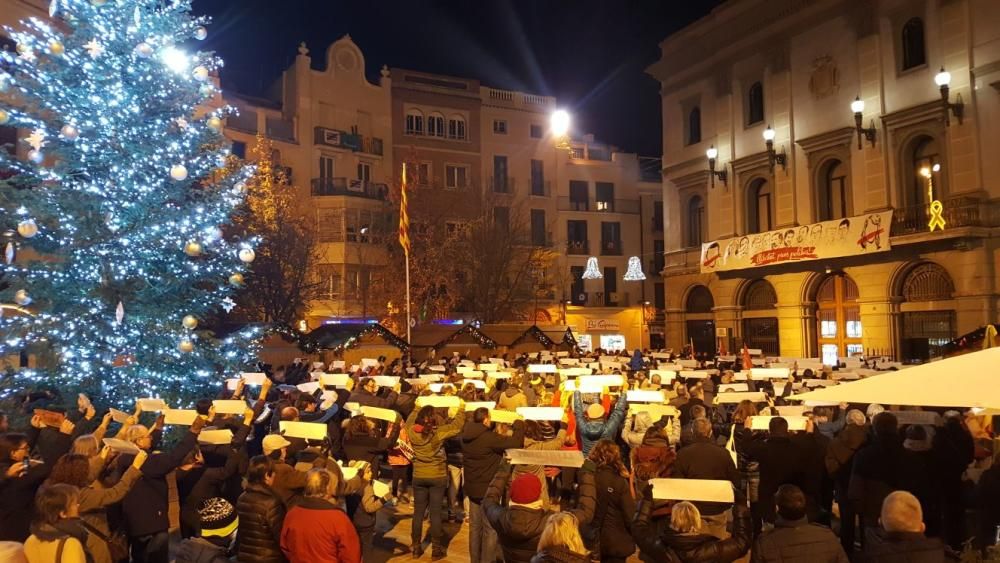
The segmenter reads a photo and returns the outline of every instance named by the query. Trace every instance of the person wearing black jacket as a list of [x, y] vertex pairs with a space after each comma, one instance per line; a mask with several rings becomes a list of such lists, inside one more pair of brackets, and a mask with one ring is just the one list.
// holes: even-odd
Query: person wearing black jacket
[[388, 449], [394, 445], [398, 439], [401, 424], [397, 413], [397, 420], [387, 424], [385, 435], [380, 435], [376, 421], [361, 414], [350, 419], [343, 437], [343, 449], [345, 459], [351, 461], [365, 461], [377, 469], [380, 461], [385, 455]]
[[523, 447], [525, 428], [523, 420], [515, 421], [512, 427], [513, 435], [509, 437], [498, 434], [490, 429], [489, 409], [483, 407], [475, 410], [470, 421], [466, 422], [461, 435], [463, 456], [465, 494], [469, 500], [470, 523], [469, 530], [470, 563], [492, 563], [496, 556], [497, 534], [483, 514], [481, 505], [491, 480], [496, 473], [506, 449]]
[[581, 530], [590, 550], [600, 556], [601, 563], [624, 563], [636, 550], [630, 528], [635, 512], [635, 501], [632, 495], [628, 479], [629, 474], [622, 461], [623, 457], [618, 446], [610, 440], [599, 440], [590, 453], [589, 458], [596, 465], [595, 484], [597, 496], [593, 520]]
[[[693, 421], [694, 442], [679, 450], [673, 466], [673, 477], [678, 478], [722, 480], [729, 480], [737, 488], [741, 479], [740, 474], [729, 452], [712, 440], [712, 426], [709, 420], [703, 418]], [[708, 533], [716, 533], [721, 539], [725, 534], [729, 505], [725, 503], [700, 502], [696, 503]]]
[[19, 433], [7, 433], [0, 436], [0, 541], [9, 541], [23, 543], [30, 535], [29, 525], [34, 511], [34, 498], [38, 488], [51, 472], [52, 466], [44, 463], [31, 463], [26, 467], [24, 462], [29, 458], [30, 446], [26, 436]]
[[273, 462], [267, 457], [262, 455], [251, 458], [247, 475], [247, 486], [245, 492], [239, 497], [236, 507], [240, 522], [237, 534], [237, 560], [243, 563], [285, 563], [286, 559], [280, 547], [280, 536], [286, 510], [283, 502], [270, 487], [274, 479]]
[[943, 426], [933, 437], [931, 450], [935, 466], [934, 477], [939, 486], [943, 523], [942, 530], [945, 541], [955, 550], [961, 549], [961, 545], [964, 538], [964, 495], [962, 489], [962, 475], [974, 459], [974, 441], [970, 433], [964, 426], [959, 413], [952, 411], [946, 414]]
[[828, 527], [808, 522], [806, 515], [806, 498], [801, 489], [793, 485], [781, 485], [774, 498], [777, 515], [774, 529], [763, 532], [754, 543], [751, 556], [751, 563], [849, 563], [848, 558], [838, 539]]
[[[534, 474], [526, 473], [509, 483], [513, 467], [504, 461], [491, 482], [482, 503], [482, 509], [491, 526], [496, 530], [506, 563], [529, 563], [537, 550], [539, 540], [548, 518], [553, 513], [541, 506], [541, 482]], [[578, 500], [576, 508], [566, 511], [576, 516], [581, 527], [586, 526], [592, 521], [596, 502], [594, 478], [595, 465], [588, 459], [576, 473], [578, 488]], [[501, 501], [506, 495], [510, 483], [510, 506], [502, 506]]]
[[[142, 476], [122, 501], [122, 511], [127, 525], [133, 563], [168, 563], [168, 530], [179, 525], [179, 510], [175, 516], [170, 507], [171, 490], [176, 491], [176, 477], [174, 472], [183, 462], [188, 453], [195, 447], [198, 436], [207, 421], [200, 416], [194, 420], [189, 431], [171, 451], [151, 453], [142, 469]], [[162, 432], [158, 429], [151, 434], [145, 426], [133, 425], [124, 429], [124, 437], [141, 449], [150, 451]], [[125, 454], [118, 457], [119, 468], [126, 468], [132, 464], [134, 455]]]
[[959, 562], [959, 557], [938, 538], [929, 538], [924, 535], [925, 528], [920, 503], [911, 493], [904, 491], [894, 491], [885, 497], [880, 513], [880, 529], [870, 529], [865, 544], [861, 563], [932, 563]]
[[756, 461], [760, 464], [760, 479], [758, 501], [754, 508], [754, 517], [769, 523], [774, 523], [776, 518], [774, 499], [779, 487], [784, 484], [792, 484], [797, 486], [805, 493], [807, 501], [807, 512], [813, 520], [818, 515], [821, 468], [816, 444], [809, 433], [803, 434], [789, 435], [787, 420], [782, 417], [773, 417], [769, 423], [769, 436], [763, 440], [751, 440], [743, 445], [743, 451], [749, 459]]
[[867, 541], [870, 531], [877, 527], [883, 501], [889, 493], [899, 488], [904, 474], [905, 453], [897, 427], [897, 419], [891, 412], [885, 411], [876, 415], [872, 422], [873, 436], [869, 441], [855, 456], [848, 491], [848, 496], [861, 518], [863, 541]]
[[641, 550], [651, 561], [675, 563], [728, 563], [738, 559], [749, 551], [751, 536], [751, 525], [749, 511], [744, 501], [734, 504], [734, 520], [732, 537], [722, 540], [713, 535], [702, 533], [697, 524], [700, 520], [697, 507], [686, 501], [674, 505], [671, 520], [671, 527], [662, 535], [658, 535], [649, 518], [653, 503], [652, 486], [647, 486], [644, 490], [632, 528], [633, 537]]

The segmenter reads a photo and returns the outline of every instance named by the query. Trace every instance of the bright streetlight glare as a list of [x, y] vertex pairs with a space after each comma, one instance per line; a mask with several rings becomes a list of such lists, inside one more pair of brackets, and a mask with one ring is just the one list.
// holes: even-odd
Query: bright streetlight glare
[[553, 135], [559, 137], [566, 135], [568, 133], [570, 125], [570, 116], [568, 112], [564, 110], [557, 110], [550, 116], [550, 128]]
[[175, 47], [170, 46], [162, 51], [161, 58], [165, 65], [173, 71], [179, 74], [185, 73], [189, 70], [190, 62], [188, 55], [183, 51]]

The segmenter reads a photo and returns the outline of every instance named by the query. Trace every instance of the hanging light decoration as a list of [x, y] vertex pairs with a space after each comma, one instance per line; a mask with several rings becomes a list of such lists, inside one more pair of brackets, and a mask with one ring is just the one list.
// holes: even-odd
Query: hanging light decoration
[[581, 277], [587, 280], [598, 279], [602, 279], [603, 276], [600, 270], [597, 257], [588, 257], [588, 259], [585, 270]]
[[624, 281], [642, 281], [646, 280], [646, 277], [642, 270], [641, 262], [639, 256], [633, 256], [629, 258], [627, 270], [623, 277]]

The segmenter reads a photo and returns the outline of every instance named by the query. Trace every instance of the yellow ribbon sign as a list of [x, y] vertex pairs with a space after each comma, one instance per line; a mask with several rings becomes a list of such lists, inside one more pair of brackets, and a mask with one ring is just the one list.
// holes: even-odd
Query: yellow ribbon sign
[[931, 233], [936, 229], [944, 230], [946, 223], [943, 217], [942, 218], [943, 206], [939, 200], [933, 200], [929, 205], [931, 217], [928, 226]]

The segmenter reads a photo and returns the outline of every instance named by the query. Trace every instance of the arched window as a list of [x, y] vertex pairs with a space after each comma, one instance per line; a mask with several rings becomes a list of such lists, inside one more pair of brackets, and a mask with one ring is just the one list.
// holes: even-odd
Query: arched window
[[687, 145], [695, 144], [701, 142], [701, 116], [699, 107], [697, 106], [691, 109], [688, 115], [688, 125], [687, 129], [688, 133], [687, 140]]
[[820, 182], [818, 197], [818, 221], [824, 221], [848, 217], [847, 200], [847, 173], [846, 166], [840, 160], [833, 160], [824, 166]]
[[[932, 170], [934, 165], [939, 163], [939, 150], [937, 141], [931, 136], [919, 136], [910, 143], [910, 148], [905, 155], [907, 161], [905, 168], [906, 180], [904, 184], [904, 202], [907, 207], [920, 207], [928, 205], [931, 201], [928, 197], [928, 178], [923, 174], [924, 169]], [[933, 174], [935, 197], [940, 198], [943, 186], [941, 182], [942, 174]]]
[[714, 299], [709, 289], [703, 285], [696, 285], [690, 291], [686, 300], [685, 309], [687, 313], [711, 313], [714, 306]]
[[767, 280], [760, 279], [751, 283], [744, 294], [743, 303], [744, 310], [767, 310], [776, 308], [777, 298], [776, 293], [773, 287]]
[[448, 138], [456, 140], [466, 140], [466, 123], [464, 117], [457, 115], [449, 117], [448, 126]]
[[954, 285], [948, 273], [939, 265], [932, 263], [924, 263], [914, 268], [910, 272], [903, 283], [902, 292], [905, 301], [910, 302], [950, 300], [954, 292]]
[[920, 17], [915, 17], [908, 20], [904, 25], [902, 29], [901, 39], [902, 55], [902, 70], [906, 70], [926, 64], [926, 60], [923, 22]]
[[758, 233], [765, 232], [772, 229], [773, 225], [772, 206], [772, 193], [768, 182], [763, 179], [758, 179], [750, 184], [747, 194], [748, 213], [747, 222], [747, 233]]
[[414, 135], [424, 135], [424, 118], [422, 113], [418, 110], [414, 109], [407, 110], [405, 121], [405, 134]]
[[704, 218], [705, 212], [703, 200], [701, 196], [695, 195], [688, 202], [688, 225], [686, 241], [688, 247], [693, 247], [700, 246], [704, 241]]
[[904, 362], [923, 362], [941, 355], [943, 346], [957, 336], [954, 305], [952, 301], [955, 290], [951, 277], [942, 267], [934, 263], [922, 263], [913, 268], [906, 276], [901, 285], [900, 292], [904, 300], [900, 305], [902, 311], [900, 337], [900, 355]]
[[427, 134], [428, 136], [445, 138], [445, 121], [444, 116], [438, 113], [432, 113], [428, 116], [427, 123]]
[[762, 84], [759, 82], [755, 82], [749, 87], [747, 95], [747, 123], [750, 125], [764, 121], [764, 96]]

